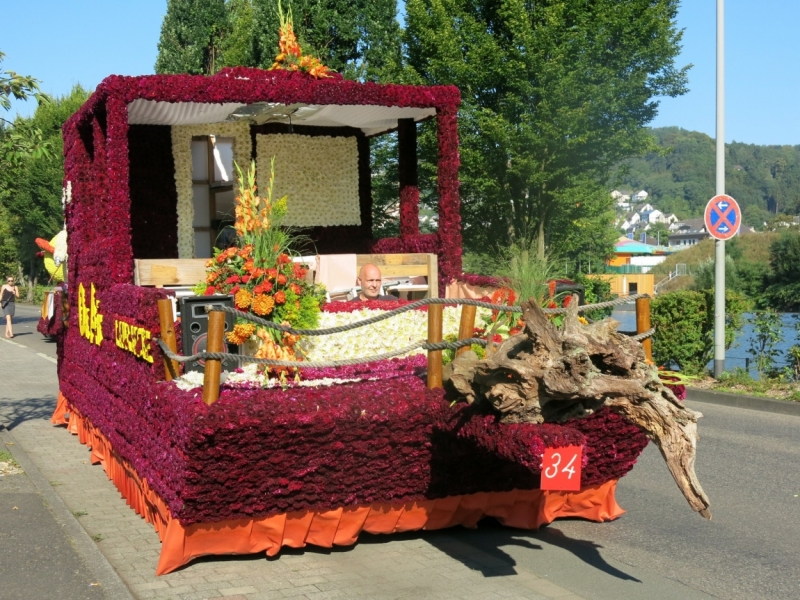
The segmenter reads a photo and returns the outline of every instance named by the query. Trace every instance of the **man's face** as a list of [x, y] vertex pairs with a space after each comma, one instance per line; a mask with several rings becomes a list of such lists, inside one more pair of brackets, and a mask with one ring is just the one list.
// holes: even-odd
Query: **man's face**
[[377, 298], [380, 292], [381, 284], [381, 274], [379, 268], [372, 266], [367, 266], [362, 269], [360, 276], [361, 294], [369, 300], [373, 300]]

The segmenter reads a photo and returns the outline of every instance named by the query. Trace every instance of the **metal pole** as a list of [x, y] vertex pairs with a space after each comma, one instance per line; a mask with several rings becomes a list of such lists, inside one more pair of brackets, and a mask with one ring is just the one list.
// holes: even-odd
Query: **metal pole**
[[[724, 0], [717, 0], [716, 73], [716, 195], [725, 194], [725, 145], [724, 122]], [[716, 239], [715, 254], [715, 301], [714, 324], [714, 377], [718, 379], [725, 370], [725, 241]]]

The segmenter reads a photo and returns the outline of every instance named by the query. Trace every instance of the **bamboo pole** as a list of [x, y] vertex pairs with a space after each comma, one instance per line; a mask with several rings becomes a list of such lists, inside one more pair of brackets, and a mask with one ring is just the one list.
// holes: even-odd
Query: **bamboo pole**
[[[162, 298], [157, 301], [159, 316], [161, 334], [161, 338], [173, 353], [177, 353], [177, 344], [174, 326], [174, 319], [171, 300], [168, 298]], [[179, 370], [178, 363], [164, 356], [165, 373], [167, 381], [171, 380], [178, 377]]]
[[[638, 298], [636, 301], [636, 325], [637, 335], [647, 331], [651, 328], [650, 311], [650, 297]], [[645, 357], [648, 362], [652, 364], [652, 340], [649, 338], [642, 342], [645, 353]]]
[[[221, 368], [221, 361], [216, 359], [209, 359], [205, 360], [203, 393], [202, 400], [208, 405], [212, 404], [219, 399], [219, 395]], [[225, 312], [217, 310], [210, 310], [209, 316], [207, 344], [206, 348], [207, 352], [223, 352], [224, 346]]]
[[[458, 340], [467, 339], [473, 337], [477, 307], [472, 305], [463, 305], [458, 336]], [[470, 346], [465, 346], [456, 350], [456, 357], [470, 350]]]
[[[428, 343], [442, 342], [443, 323], [442, 319], [443, 313], [443, 305], [439, 304], [428, 305]], [[433, 389], [442, 387], [442, 351], [428, 351], [428, 364], [427, 387]]]

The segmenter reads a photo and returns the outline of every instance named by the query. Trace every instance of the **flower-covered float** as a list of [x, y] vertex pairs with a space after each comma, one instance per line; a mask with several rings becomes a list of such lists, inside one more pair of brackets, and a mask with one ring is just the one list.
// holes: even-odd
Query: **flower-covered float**
[[[426, 358], [420, 354], [349, 367], [302, 369], [300, 374], [256, 385], [236, 371], [229, 373], [216, 402], [206, 405], [190, 376], [168, 381], [165, 356], [154, 340], [167, 334], [160, 325], [158, 301], [174, 295], [170, 289], [141, 285], [139, 265], [156, 258], [153, 269], [199, 262], [201, 273], [221, 255], [213, 248], [238, 189], [223, 164], [226, 154], [239, 165], [274, 163], [276, 197], [288, 196], [285, 224], [301, 227], [321, 254], [426, 252], [437, 255], [440, 291], [461, 273], [457, 123], [458, 89], [350, 82], [336, 75], [299, 70], [232, 68], [209, 77], [173, 75], [107, 78], [65, 126], [65, 183], [72, 191], [65, 210], [70, 243], [68, 326], [59, 332], [59, 401], [52, 422], [66, 424], [91, 450], [132, 508], [153, 524], [163, 543], [157, 573], [168, 573], [200, 555], [263, 552], [275, 556], [283, 546], [354, 544], [360, 532], [383, 533], [475, 524], [486, 515], [513, 527], [532, 528], [569, 515], [605, 522], [623, 513], [614, 500], [616, 481], [631, 469], [648, 441], [640, 426], [597, 398], [554, 423], [508, 416], [495, 393], [491, 402], [456, 402], [440, 388], [429, 389], [425, 382]], [[400, 237], [371, 239], [370, 137], [397, 129], [402, 174], [399, 193]], [[379, 330], [298, 343], [308, 356], [366, 355], [425, 334], [425, 310], [407, 312]], [[420, 235], [416, 178], [416, 122], [435, 118], [439, 147], [438, 172], [439, 232]], [[542, 489], [543, 459], [567, 448], [579, 448], [580, 477], [572, 489]], [[355, 312], [366, 316], [398, 305], [331, 302], [323, 306], [318, 325], [326, 327]], [[453, 370], [462, 399], [492, 387], [473, 366]], [[445, 334], [457, 331], [459, 307], [444, 310]], [[250, 259], [234, 247], [220, 262]], [[250, 292], [249, 310], [269, 314], [266, 299], [255, 307]], [[226, 276], [228, 286], [241, 285], [241, 273]], [[513, 335], [496, 349], [505, 357]], [[259, 280], [277, 283], [278, 271]], [[271, 169], [261, 166], [257, 177], [267, 177]]]

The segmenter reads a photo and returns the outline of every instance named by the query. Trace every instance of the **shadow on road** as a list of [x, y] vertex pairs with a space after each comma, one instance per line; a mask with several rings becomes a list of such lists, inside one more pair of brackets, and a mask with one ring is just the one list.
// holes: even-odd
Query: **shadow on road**
[[640, 583], [640, 580], [610, 565], [601, 555], [599, 551], [602, 546], [591, 541], [571, 538], [556, 527], [544, 526], [539, 531], [532, 533], [534, 537], [544, 542], [568, 551], [588, 565], [618, 579]]
[[56, 405], [56, 398], [50, 395], [42, 397], [11, 400], [7, 398], [0, 398], [0, 422], [10, 430], [22, 423], [29, 420], [44, 419], [49, 419]]

